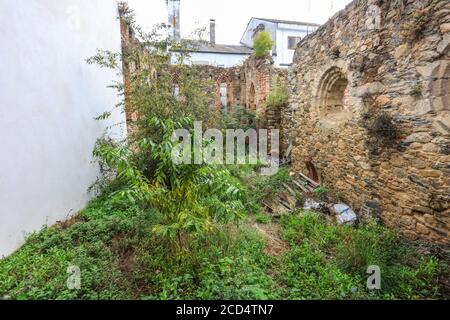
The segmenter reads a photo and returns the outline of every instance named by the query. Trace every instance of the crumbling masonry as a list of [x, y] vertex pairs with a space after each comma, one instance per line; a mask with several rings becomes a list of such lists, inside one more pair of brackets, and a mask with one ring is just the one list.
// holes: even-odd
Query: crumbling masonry
[[[248, 110], [256, 111], [268, 122], [263, 122], [267, 128], [281, 128], [283, 151], [291, 151], [293, 170], [304, 174], [326, 186], [342, 200], [352, 206], [356, 212], [379, 216], [387, 226], [400, 228], [405, 236], [449, 244], [450, 216], [450, 2], [446, 0], [356, 0], [332, 18], [316, 32], [304, 39], [296, 51], [293, 64], [286, 79], [285, 71], [275, 69], [270, 59], [249, 58], [243, 66], [227, 69], [203, 65], [201, 75], [214, 83], [215, 101], [213, 108], [220, 109], [224, 103], [229, 111], [236, 105], [246, 106]], [[276, 114], [264, 106], [275, 77], [281, 77], [289, 87], [290, 100], [288, 105]], [[132, 33], [122, 21], [124, 48], [133, 43]], [[125, 85], [130, 72], [134, 66], [124, 66]]]
[[296, 52], [293, 65], [289, 72], [290, 104], [283, 112], [284, 144], [292, 147], [292, 162], [295, 171], [304, 173], [326, 185], [356, 210], [379, 215], [386, 225], [399, 227], [406, 236], [440, 242], [449, 243], [450, 219], [450, 2], [446, 0], [357, 0], [335, 16], [315, 33], [306, 38]]
[[[239, 106], [245, 107], [248, 110], [257, 113], [260, 120], [259, 125], [269, 125], [269, 128], [279, 128], [280, 122], [280, 114], [265, 106], [265, 101], [276, 81], [285, 84], [288, 70], [274, 67], [274, 63], [271, 57], [258, 58], [251, 56], [241, 66], [230, 68], [202, 65], [194, 66], [199, 72], [199, 76], [209, 83], [213, 86], [210, 90], [215, 96], [213, 108], [219, 111], [225, 108], [228, 112], [232, 112], [234, 107]], [[121, 20], [122, 54], [126, 54], [139, 47], [139, 42], [136, 37], [125, 16], [126, 6], [119, 6], [119, 13]], [[131, 63], [124, 59], [123, 71], [125, 89], [129, 84], [131, 75], [142, 62]], [[127, 112], [127, 119], [129, 124], [136, 119], [137, 115]]]

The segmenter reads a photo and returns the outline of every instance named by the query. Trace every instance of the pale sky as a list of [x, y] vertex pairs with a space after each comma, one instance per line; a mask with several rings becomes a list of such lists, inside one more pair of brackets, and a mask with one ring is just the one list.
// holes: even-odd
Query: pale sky
[[[188, 37], [196, 28], [209, 27], [209, 19], [216, 19], [216, 38], [218, 44], [239, 44], [240, 40], [251, 17], [269, 18], [317, 23], [321, 24], [325, 22], [338, 11], [344, 8], [352, 0], [181, 0], [181, 31], [182, 37]], [[150, 30], [153, 25], [168, 21], [165, 0], [126, 0], [135, 12], [137, 23], [145, 30]]]

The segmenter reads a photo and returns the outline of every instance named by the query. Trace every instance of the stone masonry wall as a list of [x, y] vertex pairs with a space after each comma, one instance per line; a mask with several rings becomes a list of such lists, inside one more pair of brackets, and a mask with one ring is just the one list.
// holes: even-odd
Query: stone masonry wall
[[[248, 110], [257, 112], [264, 121], [280, 123], [278, 118], [273, 118], [272, 112], [267, 114], [264, 105], [266, 98], [269, 94], [274, 80], [277, 78], [285, 83], [287, 76], [287, 70], [275, 68], [271, 57], [259, 58], [252, 56], [245, 61], [243, 65], [230, 68], [217, 67], [206, 65], [198, 65], [194, 66], [199, 72], [199, 76], [212, 85], [210, 90], [215, 96], [213, 109], [220, 110], [222, 107], [221, 90], [221, 86], [226, 86], [226, 92], [227, 110], [231, 112], [234, 106], [245, 106]], [[140, 45], [139, 41], [136, 37], [133, 29], [130, 25], [126, 18], [127, 6], [122, 4], [119, 9], [121, 27], [122, 47], [122, 54], [127, 55], [134, 51], [146, 51]], [[124, 83], [126, 92], [131, 76], [136, 68], [141, 67], [142, 61], [136, 61], [133, 63], [124, 59], [123, 67]], [[137, 119], [138, 115], [126, 112], [128, 125]], [[145, 66], [145, 68], [151, 68], [151, 66]]]
[[230, 112], [233, 106], [245, 106], [247, 110], [258, 112], [264, 118], [267, 116], [265, 108], [265, 101], [270, 92], [276, 78], [280, 79], [280, 81], [285, 82], [287, 75], [287, 70], [283, 69], [278, 69], [273, 66], [273, 61], [271, 57], [263, 58], [258, 58], [251, 56], [245, 61], [243, 65], [231, 68], [226, 68], [210, 66], [199, 66], [201, 77], [212, 80], [215, 87], [214, 92], [216, 93], [215, 108], [220, 110], [221, 106], [220, 86], [226, 83], [227, 91], [227, 107]]
[[289, 106], [282, 111], [283, 140], [285, 145], [291, 145], [293, 169], [311, 175], [311, 170], [316, 171], [320, 180], [356, 210], [378, 214], [387, 226], [400, 228], [405, 236], [449, 244], [450, 226], [450, 2], [446, 0], [356, 0], [332, 18], [316, 32], [305, 39], [297, 50], [288, 76], [290, 95]]

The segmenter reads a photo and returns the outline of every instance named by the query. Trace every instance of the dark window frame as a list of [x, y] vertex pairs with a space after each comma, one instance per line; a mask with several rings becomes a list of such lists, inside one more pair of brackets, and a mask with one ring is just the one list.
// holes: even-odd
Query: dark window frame
[[[302, 37], [298, 36], [288, 36], [288, 49], [293, 50], [295, 50], [298, 46], [302, 39]], [[293, 46], [292, 44], [293, 42]]]

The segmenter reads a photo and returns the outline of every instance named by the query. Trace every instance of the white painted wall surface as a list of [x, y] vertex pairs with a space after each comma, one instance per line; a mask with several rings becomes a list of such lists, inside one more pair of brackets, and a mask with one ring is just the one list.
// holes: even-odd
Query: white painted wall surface
[[265, 26], [265, 30], [269, 32], [274, 43], [273, 50], [274, 62], [276, 67], [288, 67], [287, 65], [291, 64], [293, 60], [294, 50], [288, 49], [288, 36], [295, 36], [303, 38], [317, 30], [318, 27], [314, 26], [280, 23], [274, 23], [254, 18], [253, 17], [250, 21], [242, 38], [240, 43], [253, 48], [253, 39], [254, 29], [258, 27], [261, 23]]
[[191, 54], [189, 62], [193, 64], [206, 64], [215, 66], [226, 67], [232, 67], [240, 65], [250, 56], [248, 55], [230, 54], [208, 53], [202, 53], [196, 52]]
[[252, 18], [249, 22], [241, 40], [241, 44], [243, 44], [249, 47], [253, 47], [253, 38], [254, 30], [262, 23], [265, 27], [265, 31], [267, 31], [270, 33], [272, 40], [276, 41], [276, 39], [277, 33], [276, 35], [277, 24], [262, 20], [256, 19], [257, 18]]
[[[103, 134], [107, 125], [124, 121], [125, 117], [118, 109], [108, 122], [94, 121], [94, 117], [112, 108], [118, 100], [115, 91], [105, 87], [114, 80], [119, 80], [114, 73], [86, 63], [85, 59], [95, 54], [97, 48], [120, 51], [120, 32], [116, 2], [112, 0], [0, 0], [0, 208], [0, 257], [11, 253], [23, 243], [25, 234], [38, 230], [45, 224], [51, 225], [68, 217], [84, 207], [90, 197], [87, 190], [98, 174], [98, 166], [92, 163], [92, 152], [97, 138]], [[113, 137], [120, 137], [126, 134], [124, 127], [117, 127], [113, 133]]]
[[308, 34], [308, 31], [304, 30], [287, 29], [283, 29], [279, 28], [281, 29], [277, 29], [277, 55], [275, 61], [275, 65], [278, 67], [288, 67], [285, 65], [290, 65], [293, 61], [293, 57], [295, 50], [289, 49], [288, 42], [288, 37], [301, 37], [301, 39], [305, 38]]

